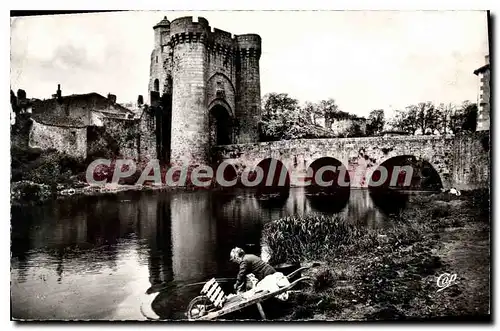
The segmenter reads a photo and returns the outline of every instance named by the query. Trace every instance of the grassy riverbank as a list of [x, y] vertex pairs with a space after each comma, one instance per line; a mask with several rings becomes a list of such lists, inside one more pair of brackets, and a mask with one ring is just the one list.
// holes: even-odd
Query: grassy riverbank
[[[305, 218], [285, 218], [268, 224], [265, 229], [265, 240], [272, 253], [272, 262], [320, 262], [321, 266], [310, 269], [307, 273], [315, 279], [312, 287], [295, 293], [287, 304], [285, 319], [345, 320], [466, 319], [482, 318], [489, 313], [489, 284], [490, 268], [489, 237], [490, 231], [488, 191], [463, 192], [461, 197], [452, 196], [446, 193], [412, 197], [410, 207], [401, 214], [393, 217], [388, 227], [377, 229], [361, 229], [336, 218], [310, 216]], [[437, 277], [443, 273], [457, 274], [456, 284], [438, 292]]]

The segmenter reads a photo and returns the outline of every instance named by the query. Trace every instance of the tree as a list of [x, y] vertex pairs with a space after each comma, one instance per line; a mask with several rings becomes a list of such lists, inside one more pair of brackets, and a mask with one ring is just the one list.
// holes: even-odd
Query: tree
[[298, 100], [292, 98], [285, 93], [269, 93], [263, 97], [263, 114], [261, 124], [261, 140], [266, 141], [306, 138], [323, 138], [330, 137], [331, 133], [315, 123], [314, 115], [318, 119], [318, 114], [314, 104], [309, 103], [303, 108], [299, 107]]
[[345, 112], [340, 112], [339, 108], [334, 99], [330, 98], [331, 99], [320, 101], [318, 107], [318, 113], [324, 118], [325, 126], [326, 129], [331, 129], [332, 124], [335, 119], [339, 119], [339, 115], [340, 115]]
[[432, 102], [422, 102], [415, 105], [411, 105], [406, 107], [405, 111], [396, 111], [396, 114], [392, 122], [392, 126], [396, 129], [406, 132], [413, 135], [420, 131], [420, 134], [433, 134], [439, 127], [440, 119], [439, 112], [433, 104]]
[[359, 137], [366, 136], [361, 128], [361, 125], [357, 122], [353, 122], [352, 124], [347, 130], [345, 137]]
[[17, 98], [13, 91], [11, 89], [10, 92], [10, 99], [12, 110], [16, 115], [19, 113], [19, 110]]
[[418, 129], [417, 124], [417, 111], [416, 107], [412, 106], [408, 106], [405, 110], [396, 110], [396, 113], [390, 125], [396, 130], [402, 131], [414, 135]]
[[452, 121], [453, 117], [457, 110], [455, 105], [451, 103], [446, 104], [442, 103], [437, 107], [438, 115], [439, 118], [438, 123], [439, 127], [438, 130], [441, 134], [445, 134], [452, 133], [453, 131], [451, 127], [452, 125]]
[[478, 111], [477, 104], [473, 104], [467, 101], [462, 104], [462, 108], [461, 113], [463, 117], [463, 121], [461, 126], [461, 130], [464, 131], [469, 131], [473, 132], [476, 131], [477, 125], [477, 119]]
[[304, 107], [304, 111], [308, 119], [310, 119], [310, 122], [315, 125], [321, 125], [318, 123], [318, 119], [323, 118], [323, 115], [319, 108], [320, 107], [316, 104], [311, 102], [306, 102]]
[[280, 117], [284, 114], [295, 114], [299, 106], [298, 100], [293, 98], [289, 97], [287, 93], [270, 93], [265, 95], [263, 99], [263, 108], [264, 112], [263, 117], [266, 117], [268, 119], [275, 119]]
[[475, 131], [477, 124], [477, 104], [473, 103], [469, 101], [463, 101], [461, 105], [459, 106], [452, 105], [452, 108], [450, 112], [449, 120], [447, 124], [449, 132], [456, 134], [462, 131]]
[[290, 122], [294, 122], [298, 116], [298, 100], [291, 98], [285, 93], [277, 94], [279, 93], [269, 93], [263, 97], [263, 107], [262, 126], [261, 124], [263, 140], [278, 140], [282, 138], [289, 129], [291, 124]]
[[303, 125], [308, 122], [308, 121], [302, 112], [299, 106], [298, 100], [290, 97], [285, 93], [268, 93], [263, 100], [263, 115], [261, 128], [262, 140], [271, 140], [292, 139], [301, 137], [300, 131], [296, 127]]
[[434, 134], [435, 130], [439, 127], [439, 119], [438, 112], [432, 102], [422, 102], [417, 105], [412, 107], [416, 107], [416, 114], [417, 126], [420, 130], [421, 134]]
[[377, 110], [372, 110], [369, 115], [366, 128], [366, 135], [368, 136], [372, 136], [378, 134], [382, 131], [385, 124], [385, 118], [384, 111], [383, 109], [379, 109]]

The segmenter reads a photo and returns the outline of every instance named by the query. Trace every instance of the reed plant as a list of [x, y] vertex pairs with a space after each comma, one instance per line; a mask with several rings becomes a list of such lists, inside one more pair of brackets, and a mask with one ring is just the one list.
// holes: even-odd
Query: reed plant
[[298, 263], [306, 261], [328, 261], [346, 254], [357, 254], [375, 249], [390, 249], [395, 246], [408, 245], [421, 239], [423, 234], [429, 231], [428, 225], [409, 220], [404, 220], [402, 216], [399, 222], [388, 227], [373, 229], [359, 226], [349, 222], [340, 216], [328, 216], [313, 214], [303, 217], [285, 217], [266, 224], [264, 230], [263, 243], [269, 249], [271, 264], [290, 263]]

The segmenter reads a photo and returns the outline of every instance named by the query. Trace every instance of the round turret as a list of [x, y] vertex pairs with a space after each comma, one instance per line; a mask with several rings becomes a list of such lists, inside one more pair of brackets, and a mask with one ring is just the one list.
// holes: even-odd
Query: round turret
[[245, 34], [243, 35], [239, 35], [235, 36], [235, 38], [237, 42], [239, 47], [243, 49], [256, 49], [260, 51], [261, 47], [261, 38], [259, 35], [255, 34]]
[[170, 27], [170, 22], [165, 15], [164, 18], [152, 28], [156, 29], [162, 27], [168, 27], [166, 28]]
[[168, 42], [171, 24], [165, 15], [165, 17], [160, 22], [153, 27], [155, 36], [155, 48], [159, 48], [160, 47]]

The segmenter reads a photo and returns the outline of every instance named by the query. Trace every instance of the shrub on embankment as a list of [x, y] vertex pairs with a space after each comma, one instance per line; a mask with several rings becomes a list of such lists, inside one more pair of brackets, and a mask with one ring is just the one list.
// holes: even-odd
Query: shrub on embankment
[[39, 149], [12, 145], [11, 148], [11, 202], [27, 202], [34, 203], [43, 201], [48, 199], [58, 191], [64, 187], [76, 187], [80, 185], [78, 175], [84, 172], [85, 168], [85, 164], [81, 160], [77, 160], [55, 150], [51, 150], [43, 151]]
[[52, 149], [44, 151], [32, 148], [26, 149], [11, 147], [11, 168], [12, 172], [11, 177], [11, 182], [26, 181], [31, 181], [36, 183], [50, 185], [64, 183], [70, 181], [70, 177], [85, 171], [85, 165], [82, 160], [78, 160]]
[[[412, 196], [407, 208], [399, 214], [389, 216], [389, 226], [377, 229], [360, 228], [349, 224], [338, 217], [312, 215], [300, 218], [288, 217], [266, 224], [262, 243], [268, 245], [272, 261], [320, 262], [319, 266], [313, 266], [304, 274], [313, 278], [311, 286], [293, 294], [282, 314], [284, 320], [310, 319], [321, 320], [414, 320], [460, 316], [486, 316], [488, 309], [488, 297], [484, 295], [488, 285], [484, 270], [488, 270], [487, 262], [488, 250], [482, 246], [489, 235], [490, 227], [489, 207], [490, 201], [488, 189], [463, 192], [459, 197], [446, 193]], [[465, 282], [460, 282], [443, 292], [437, 292], [436, 279], [440, 275], [451, 271], [477, 281], [480, 291], [471, 290]], [[481, 243], [477, 246], [473, 244], [477, 237]], [[472, 253], [475, 259], [466, 259]]]
[[268, 247], [270, 254], [270, 263], [275, 264], [290, 262], [295, 262], [321, 260], [330, 260], [336, 257], [354, 252], [359, 253], [366, 252], [381, 246], [396, 247], [400, 245], [408, 245], [421, 239], [423, 233], [427, 232], [427, 225], [415, 222], [400, 220], [396, 226], [386, 227], [382, 229], [371, 229], [357, 226], [338, 216], [309, 215], [304, 217], [287, 217], [268, 223], [264, 228], [264, 244]]

